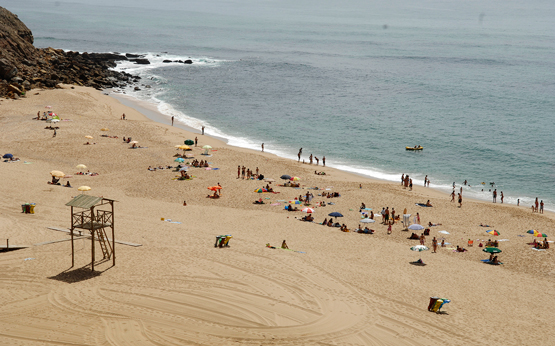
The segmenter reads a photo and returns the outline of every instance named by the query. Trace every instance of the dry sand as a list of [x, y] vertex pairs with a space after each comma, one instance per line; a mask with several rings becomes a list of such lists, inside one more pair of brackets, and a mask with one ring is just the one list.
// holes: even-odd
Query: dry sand
[[[554, 345], [555, 334], [552, 330], [555, 274], [553, 249], [535, 252], [528, 243], [534, 238], [524, 232], [535, 228], [552, 236], [555, 223], [551, 214], [532, 214], [529, 208], [465, 200], [461, 210], [444, 194], [417, 185], [413, 191], [404, 190], [400, 184], [370, 180], [328, 168], [325, 176], [314, 175], [315, 167], [257, 152], [228, 146], [219, 140], [155, 122], [96, 90], [65, 86], [65, 90], [32, 91], [26, 99], [0, 101], [0, 154], [11, 152], [22, 161], [0, 164], [3, 197], [0, 201], [0, 244], [27, 245], [25, 249], [0, 254], [0, 336], [2, 345], [505, 345]], [[140, 248], [116, 244], [117, 261], [115, 268], [97, 252], [96, 272], [90, 273], [90, 239], [76, 240], [76, 266], [71, 268], [71, 247], [68, 241], [39, 245], [44, 242], [69, 239], [69, 235], [46, 227], [70, 227], [70, 208], [65, 206], [83, 184], [91, 187], [90, 195], [115, 199], [116, 239], [141, 244]], [[381, 223], [369, 224], [377, 234], [346, 233], [317, 224], [335, 210], [346, 216], [339, 220], [353, 230], [361, 220], [358, 208], [362, 201], [377, 213], [385, 206], [420, 214], [422, 223], [443, 223], [433, 228], [425, 244], [430, 245], [432, 236], [443, 237], [451, 244], [466, 247], [467, 239], [474, 239], [474, 247], [461, 254], [446, 248], [418, 253], [408, 250], [419, 241], [409, 239], [398, 222], [389, 236]], [[175, 146], [197, 135], [200, 146], [209, 144], [215, 148], [208, 160], [219, 170], [189, 169], [195, 177], [192, 181], [176, 181], [173, 170], [147, 171], [147, 166], [174, 165]], [[305, 190], [315, 186], [342, 193], [340, 198], [324, 199], [336, 204], [315, 208], [316, 224], [296, 220], [305, 214], [270, 205], [312, 191], [317, 202], [323, 190]], [[501, 267], [480, 262], [486, 257], [477, 241], [492, 238], [479, 223], [487, 223], [500, 232]], [[244, 165], [277, 180], [273, 188], [280, 194], [259, 194], [252, 192], [266, 183], [237, 179], [237, 165]], [[48, 185], [52, 169], [74, 174], [81, 163], [100, 175], [71, 177], [72, 188]], [[56, 137], [33, 117], [47, 106], [62, 117]], [[452, 299], [441, 315], [426, 311], [431, 295]], [[276, 187], [282, 173], [301, 177], [302, 189]], [[220, 200], [207, 199], [207, 187], [219, 183], [224, 187]], [[215, 235], [233, 234], [229, 248], [214, 248]], [[130, 136], [148, 149], [130, 150], [121, 137]], [[21, 214], [21, 203], [37, 203], [35, 214]], [[278, 247], [285, 238], [292, 251], [264, 247], [267, 242]], [[408, 263], [421, 257], [428, 265], [421, 268]], [[434, 208], [422, 208], [414, 205], [431, 199]], [[94, 145], [85, 145], [85, 135], [93, 136]], [[262, 196], [266, 205], [251, 204]], [[200, 147], [192, 151], [201, 160]], [[120, 139], [106, 138], [100, 135], [117, 135]], [[129, 120], [119, 120], [123, 112]], [[169, 223], [161, 217], [182, 223]]]

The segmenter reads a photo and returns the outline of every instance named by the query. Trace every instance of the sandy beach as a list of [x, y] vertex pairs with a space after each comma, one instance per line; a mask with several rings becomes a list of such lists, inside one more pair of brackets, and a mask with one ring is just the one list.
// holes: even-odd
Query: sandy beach
[[[529, 206], [504, 205], [464, 199], [462, 209], [445, 194], [422, 186], [422, 181], [415, 181], [412, 192], [398, 184], [368, 179], [329, 168], [299, 163], [270, 154], [228, 146], [221, 140], [155, 121], [97, 90], [64, 85], [62, 89], [30, 91], [25, 99], [0, 101], [0, 154], [12, 153], [19, 162], [0, 162], [0, 177], [3, 184], [0, 205], [0, 245], [23, 246], [20, 250], [0, 253], [0, 333], [3, 345], [486, 345], [553, 345], [555, 338], [552, 328], [555, 278], [554, 248], [538, 252], [529, 245], [535, 238], [526, 231], [535, 229], [553, 238], [555, 219], [552, 213], [532, 213]], [[81, 193], [77, 188], [84, 185], [92, 187], [86, 194], [115, 200], [115, 240], [140, 244], [136, 246], [116, 244], [116, 266], [102, 259], [102, 252], [97, 252], [95, 272], [90, 271], [91, 239], [76, 239], [75, 265], [72, 269], [70, 235], [49, 228], [70, 228], [70, 209], [65, 204]], [[375, 223], [361, 224], [361, 202], [377, 214], [385, 207], [421, 217], [421, 224], [441, 223], [431, 228], [424, 243], [430, 248], [433, 236], [450, 244], [434, 253], [410, 251], [417, 244], [399, 221], [394, 224], [390, 235], [378, 216]], [[199, 160], [208, 160], [211, 169], [190, 167], [191, 180], [180, 181], [174, 169], [147, 171], [148, 166], [176, 166], [174, 155], [182, 152], [174, 147], [197, 136], [199, 145], [190, 152]], [[285, 211], [286, 202], [309, 192], [314, 195], [311, 207], [324, 200], [328, 205], [314, 207], [314, 223], [299, 221], [306, 213]], [[273, 179], [274, 193], [254, 193], [268, 182], [236, 178], [239, 164]], [[482, 263], [488, 256], [478, 244], [494, 238], [499, 241], [501, 266]], [[32, 119], [50, 109], [61, 117], [55, 138], [45, 122]], [[319, 224], [332, 212], [339, 212], [350, 233]], [[48, 184], [51, 170], [59, 170], [70, 176], [72, 188]], [[426, 310], [432, 296], [450, 299], [440, 315]], [[280, 187], [282, 174], [300, 177], [300, 188]], [[231, 233], [230, 248], [214, 248], [215, 236]], [[207, 198], [209, 186], [222, 185], [220, 199]], [[36, 203], [35, 214], [22, 214], [23, 203]], [[122, 137], [132, 137], [143, 149], [130, 149]], [[353, 233], [359, 224], [375, 230], [375, 234]], [[76, 175], [80, 163], [97, 176]], [[340, 192], [341, 198], [323, 198], [322, 192]], [[430, 199], [433, 208], [416, 206]], [[210, 145], [209, 156], [202, 155], [204, 145]], [[279, 249], [285, 239], [291, 251]], [[421, 258], [426, 266], [409, 264]], [[465, 247], [467, 252], [454, 252], [456, 246]], [[485, 233], [497, 229], [499, 237]], [[265, 205], [252, 204], [261, 197]]]

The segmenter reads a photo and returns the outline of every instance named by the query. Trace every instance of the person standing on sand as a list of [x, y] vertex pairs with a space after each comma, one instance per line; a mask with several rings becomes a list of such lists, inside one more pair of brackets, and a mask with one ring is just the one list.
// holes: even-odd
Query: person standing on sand
[[388, 226], [387, 233], [387, 234], [391, 234], [392, 232], [392, 224], [390, 221]]
[[325, 157], [324, 155], [322, 159], [323, 165], [325, 168], [326, 159], [325, 161]]
[[202, 133], [200, 134], [204, 135], [204, 132], [205, 128], [203, 125], [201, 129]]
[[401, 185], [405, 185], [404, 184], [405, 177], [404, 179], [404, 172], [401, 177]]
[[395, 222], [395, 210], [396, 209], [392, 208], [391, 214], [391, 218], [393, 225]]
[[517, 199], [517, 205], [518, 207], [520, 203], [520, 199]]
[[261, 147], [261, 151], [264, 152], [264, 143], [262, 143]]
[[451, 202], [454, 202], [455, 198], [455, 191], [454, 188], [451, 194], [450, 193], [451, 199], [450, 203]]
[[540, 213], [544, 214], [543, 213], [544, 209], [544, 204], [543, 200], [541, 200], [540, 205]]
[[300, 148], [298, 154], [298, 162], [300, 162], [300, 160], [302, 153], [302, 148]]
[[425, 245], [425, 237], [424, 233], [422, 233], [419, 239], [420, 241], [420, 245]]
[[197, 147], [198, 139], [198, 137], [195, 137], [195, 147]]
[[417, 224], [421, 224], [419, 223], [421, 222], [419, 213], [417, 211], [416, 219], [417, 217]]
[[174, 126], [174, 116], [171, 117], [172, 126]]
[[493, 203], [496, 203], [497, 192], [496, 189], [494, 189], [493, 194]]
[[241, 178], [240, 177], [241, 171], [241, 167], [242, 166], [238, 165], [238, 173], [237, 171], [238, 175], [237, 179]]
[[54, 131], [52, 138], [53, 136], [53, 138], [56, 137], [57, 133], [55, 128]]
[[504, 197], [504, 195], [502, 191], [501, 190], [500, 195], [501, 203], [503, 203]]
[[432, 241], [433, 251], [433, 253], [436, 253], [437, 251], [437, 247], [438, 245], [436, 237], [434, 237]]
[[538, 199], [536, 196], [535, 203], [535, 212], [538, 212], [538, 208], [539, 202], [538, 204]]
[[309, 161], [311, 161], [308, 163], [312, 164], [313, 162], [313, 157], [312, 153], [309, 157]]
[[458, 198], [459, 208], [463, 207], [462, 206], [462, 194], [460, 193], [458, 194]]
[[409, 191], [412, 191], [413, 184], [412, 179], [409, 179]]
[[428, 180], [427, 175], [426, 174], [424, 181], [424, 186], [425, 188]]
[[222, 196], [221, 190], [222, 192], [222, 187], [218, 181], [217, 186], [218, 186], [221, 188], [217, 191], [219, 191], [219, 195]]
[[315, 158], [316, 162], [316, 165], [319, 165], [319, 160], [316, 156]]

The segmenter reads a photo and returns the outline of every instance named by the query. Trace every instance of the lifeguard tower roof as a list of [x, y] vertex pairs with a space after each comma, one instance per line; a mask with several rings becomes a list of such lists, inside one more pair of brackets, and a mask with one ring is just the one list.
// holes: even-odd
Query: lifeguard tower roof
[[70, 202], [66, 203], [66, 206], [78, 207], [79, 208], [85, 209], [89, 209], [97, 204], [102, 201], [109, 201], [113, 202], [116, 200], [113, 200], [102, 197], [91, 196], [91, 195], [80, 194], [72, 199]]

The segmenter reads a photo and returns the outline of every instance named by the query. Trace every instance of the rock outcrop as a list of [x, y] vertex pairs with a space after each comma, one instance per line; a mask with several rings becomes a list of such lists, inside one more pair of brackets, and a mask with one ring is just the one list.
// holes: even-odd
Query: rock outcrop
[[138, 82], [140, 77], [110, 70], [116, 66], [116, 61], [126, 60], [140, 57], [133, 54], [99, 53], [82, 53], [50, 48], [36, 49], [33, 44], [34, 40], [32, 32], [27, 27], [17, 16], [4, 8], [0, 7], [0, 96], [17, 97], [34, 88], [55, 88], [59, 83], [79, 85], [93, 87], [100, 90], [111, 87], [121, 87]]

